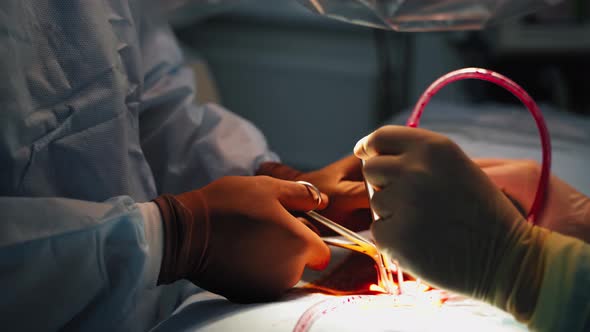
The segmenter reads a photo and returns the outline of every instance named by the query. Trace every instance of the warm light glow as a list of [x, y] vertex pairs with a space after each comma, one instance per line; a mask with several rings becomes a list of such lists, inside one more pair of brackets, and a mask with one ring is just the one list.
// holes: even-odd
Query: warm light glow
[[399, 305], [400, 300], [404, 299], [404, 305], [416, 305], [421, 302], [421, 304], [425, 302], [434, 305], [441, 305], [448, 298], [444, 291], [434, 289], [419, 280], [413, 281], [404, 281], [402, 285], [404, 293], [400, 295], [396, 295], [388, 294], [383, 288], [376, 284], [371, 284], [368, 289], [373, 292], [380, 293], [384, 295], [392, 295]]
[[402, 286], [405, 293], [406, 292], [412, 294], [427, 292], [430, 288], [429, 286], [423, 283], [418, 280], [414, 281], [405, 281]]
[[[401, 287], [403, 289], [403, 293], [398, 295], [398, 299], [405, 298], [408, 304], [412, 303], [415, 305], [419, 303], [426, 303], [431, 305], [440, 306], [446, 301], [448, 297], [447, 293], [441, 290], [433, 289], [419, 279], [413, 281], [409, 280], [403, 281]], [[370, 289], [377, 292], [383, 289], [377, 285], [373, 284]], [[395, 287], [400, 287], [396, 283]]]
[[378, 285], [374, 284], [372, 284], [369, 286], [369, 290], [374, 292], [387, 293], [383, 288]]
[[[304, 312], [298, 321], [293, 331], [298, 332], [307, 332], [316, 320], [328, 315], [332, 316], [347, 317], [364, 313], [378, 313], [383, 312], [384, 314], [371, 316], [371, 322], [379, 324], [378, 319], [388, 317], [388, 310], [396, 308], [412, 308], [410, 314], [420, 314], [438, 310], [448, 298], [447, 292], [434, 289], [419, 280], [411, 281], [402, 281], [403, 293], [399, 292], [399, 285], [392, 280], [394, 292], [389, 292], [378, 284], [371, 283], [367, 289], [373, 294], [367, 293], [356, 295], [352, 292], [339, 291], [316, 285], [308, 285], [309, 289], [314, 289], [336, 296], [332, 299], [327, 299], [314, 305]], [[346, 297], [346, 293], [351, 294]], [[383, 325], [388, 324], [384, 321]]]

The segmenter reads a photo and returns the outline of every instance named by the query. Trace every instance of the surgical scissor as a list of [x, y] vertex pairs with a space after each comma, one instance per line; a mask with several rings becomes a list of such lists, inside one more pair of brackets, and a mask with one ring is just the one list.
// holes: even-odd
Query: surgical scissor
[[[322, 238], [326, 244], [354, 251], [370, 256], [376, 262], [378, 277], [378, 284], [386, 293], [390, 294], [399, 293], [400, 288], [395, 285], [392, 275], [392, 265], [388, 257], [378, 249], [374, 242], [347, 228], [325, 217], [313, 210], [306, 211], [306, 215], [327, 227], [346, 239], [344, 240], [337, 238]], [[308, 182], [301, 181], [296, 182], [304, 185], [313, 192], [317, 202], [317, 206], [321, 205], [321, 192], [316, 186]]]

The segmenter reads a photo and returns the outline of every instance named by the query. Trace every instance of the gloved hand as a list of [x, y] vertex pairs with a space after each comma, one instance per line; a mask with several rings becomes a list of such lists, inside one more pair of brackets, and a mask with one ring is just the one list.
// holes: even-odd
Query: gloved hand
[[[371, 219], [369, 208], [369, 203], [362, 173], [360, 160], [351, 155], [318, 170], [306, 173], [298, 171], [283, 164], [271, 162], [263, 163], [256, 174], [267, 175], [282, 179], [294, 181], [306, 181], [313, 184], [330, 198], [326, 209], [320, 211], [322, 215], [352, 230], [357, 231], [368, 229]], [[322, 235], [333, 235], [334, 233], [326, 227], [320, 224], [315, 224]]]
[[521, 321], [529, 320], [534, 310], [544, 270], [544, 243], [550, 231], [528, 224], [509, 200], [473, 162], [464, 154], [460, 148], [446, 137], [426, 130], [387, 125], [358, 142], [354, 153], [366, 161], [364, 172], [366, 179], [377, 189], [371, 201], [374, 210], [381, 218], [372, 225], [371, 229], [378, 246], [399, 261], [402, 268], [436, 286], [484, 300], [512, 313]]
[[268, 300], [278, 296], [299, 281], [305, 266], [315, 269], [323, 269], [329, 261], [330, 251], [321, 238], [287, 211], [308, 211], [317, 205], [316, 197], [304, 185], [263, 176], [251, 177], [224, 177], [200, 189], [178, 195], [162, 195], [154, 200], [160, 209], [163, 219], [165, 237], [163, 258], [159, 279], [160, 284], [170, 283], [180, 279], [188, 279], [198, 286], [226, 297], [235, 302], [248, 302]]
[[[545, 207], [536, 221], [538, 225], [558, 232], [567, 235], [579, 238], [590, 244], [590, 199], [554, 175], [551, 175], [547, 192]], [[519, 202], [522, 207], [529, 211], [535, 196], [541, 171], [540, 165], [534, 161], [498, 159], [475, 159], [474, 161], [489, 177], [501, 189]]]

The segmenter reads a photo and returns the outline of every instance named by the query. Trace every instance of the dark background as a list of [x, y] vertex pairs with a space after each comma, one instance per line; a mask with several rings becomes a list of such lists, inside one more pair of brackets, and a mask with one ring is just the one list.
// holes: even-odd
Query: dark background
[[[250, 0], [218, 6], [194, 4], [183, 7], [172, 15], [176, 33], [184, 46], [189, 63], [207, 64], [212, 84], [201, 82], [199, 101], [214, 101], [254, 122], [266, 135], [272, 147], [286, 163], [305, 169], [317, 168], [349, 153], [357, 140], [394, 115], [412, 106], [425, 88], [438, 77], [452, 70], [472, 66], [489, 68], [508, 76], [525, 88], [538, 103], [550, 105], [562, 112], [590, 115], [590, 6], [587, 0], [574, 0], [516, 19], [505, 20], [481, 31], [422, 33], [400, 33], [350, 25], [314, 15], [292, 0]], [[456, 83], [442, 90], [435, 98], [442, 101], [472, 104], [474, 108], [480, 103], [519, 103], [516, 99], [503, 90], [485, 82], [468, 81]]]

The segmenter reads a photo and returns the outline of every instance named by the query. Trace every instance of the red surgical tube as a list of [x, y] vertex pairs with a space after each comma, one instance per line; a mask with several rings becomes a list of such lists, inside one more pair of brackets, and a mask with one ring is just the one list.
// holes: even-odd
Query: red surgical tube
[[500, 74], [490, 70], [478, 68], [463, 68], [449, 73], [439, 78], [427, 88], [418, 101], [413, 111], [406, 124], [408, 127], [418, 127], [420, 118], [422, 116], [424, 109], [433, 96], [445, 86], [456, 81], [467, 79], [476, 79], [483, 80], [494, 83], [509, 91], [521, 101], [526, 106], [536, 122], [540, 137], [542, 150], [542, 162], [541, 175], [538, 184], [534, 200], [527, 217], [528, 221], [532, 223], [536, 221], [543, 209], [549, 180], [551, 164], [551, 147], [550, 136], [544, 119], [540, 110], [535, 102], [525, 90], [513, 81], [506, 77]]

